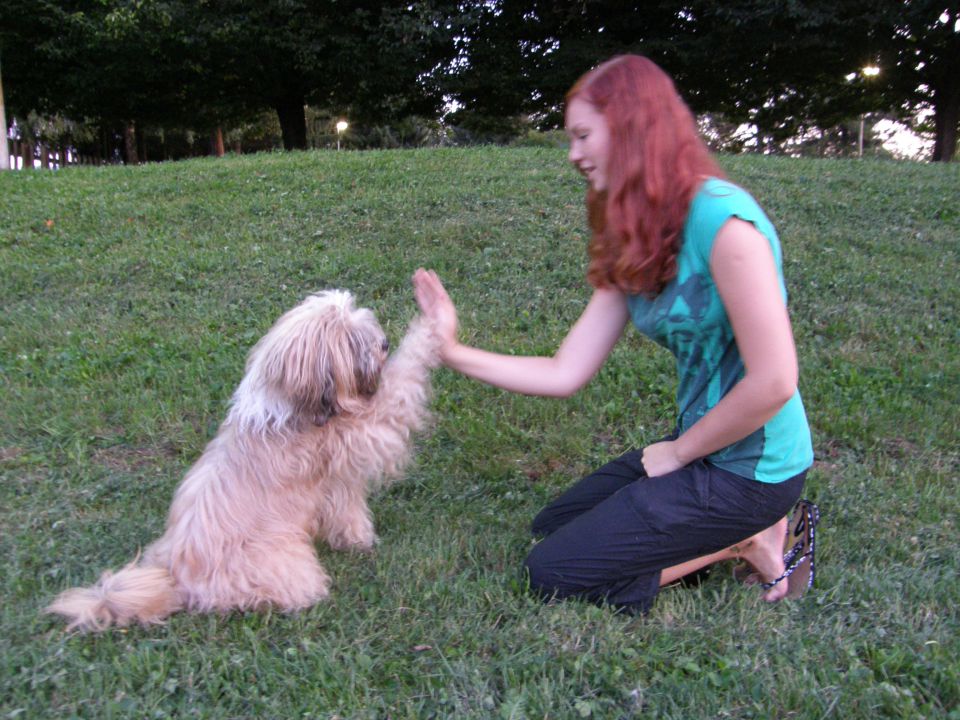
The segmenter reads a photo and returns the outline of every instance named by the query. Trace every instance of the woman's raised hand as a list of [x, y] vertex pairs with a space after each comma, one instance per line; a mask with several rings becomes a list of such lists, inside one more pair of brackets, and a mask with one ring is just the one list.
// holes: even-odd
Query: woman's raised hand
[[456, 309], [435, 271], [420, 268], [413, 275], [414, 294], [422, 314], [434, 324], [436, 331], [444, 343], [444, 349], [448, 349], [457, 343], [458, 322]]

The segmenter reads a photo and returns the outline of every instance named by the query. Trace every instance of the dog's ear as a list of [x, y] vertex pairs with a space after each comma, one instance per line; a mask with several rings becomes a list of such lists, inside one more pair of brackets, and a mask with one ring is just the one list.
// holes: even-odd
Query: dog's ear
[[300, 387], [298, 393], [293, 399], [300, 413], [309, 418], [314, 425], [321, 426], [344, 410], [340, 400], [349, 392], [341, 380], [343, 373], [340, 363], [349, 362], [349, 355], [341, 352], [330, 344], [335, 340], [330, 336], [340, 334], [334, 331], [315, 345], [316, 354], [308, 363], [312, 368], [313, 381]]
[[335, 415], [359, 413], [377, 389], [385, 355], [385, 342], [381, 330], [371, 316], [368, 322], [358, 322], [354, 324], [338, 324], [328, 329], [317, 356], [317, 375], [320, 385], [315, 391], [302, 395], [309, 404], [303, 409], [312, 415], [314, 424], [321, 425]]
[[354, 328], [348, 335], [350, 351], [354, 358], [355, 389], [358, 396], [367, 398], [373, 395], [377, 390], [387, 349], [387, 341], [377, 325], [371, 327], [363, 326]]
[[335, 308], [331, 307], [328, 312], [310, 313], [302, 305], [282, 317], [253, 350], [248, 365], [248, 375], [258, 375], [269, 395], [277, 397], [299, 417], [305, 417], [318, 424], [322, 424], [339, 412], [337, 386], [334, 368], [336, 360], [330, 356], [328, 345], [336, 328]]
[[314, 322], [304, 329], [287, 349], [283, 362], [283, 390], [295, 408], [298, 414], [316, 425], [322, 425], [343, 411], [341, 400], [349, 391], [349, 387], [345, 387], [342, 379], [344, 374], [343, 364], [351, 364], [350, 354], [342, 352], [341, 343], [342, 329], [339, 322]]
[[339, 414], [342, 409], [338, 401], [338, 389], [336, 379], [330, 370], [321, 366], [318, 375], [318, 386], [315, 391], [308, 392], [295, 399], [298, 409], [303, 415], [307, 416], [314, 425], [321, 426], [333, 417]]

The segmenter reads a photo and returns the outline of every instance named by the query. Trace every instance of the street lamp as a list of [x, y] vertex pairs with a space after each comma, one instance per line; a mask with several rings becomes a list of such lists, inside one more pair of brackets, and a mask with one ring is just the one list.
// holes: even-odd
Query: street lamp
[[[861, 113], [859, 127], [858, 152], [859, 157], [863, 156], [865, 113]], [[875, 65], [868, 65], [862, 68], [861, 73], [864, 77], [868, 79], [876, 77], [880, 72], [880, 68]]]
[[348, 124], [345, 120], [341, 120], [336, 123], [337, 137], [337, 150], [340, 151], [340, 137], [342, 133], [348, 128]]

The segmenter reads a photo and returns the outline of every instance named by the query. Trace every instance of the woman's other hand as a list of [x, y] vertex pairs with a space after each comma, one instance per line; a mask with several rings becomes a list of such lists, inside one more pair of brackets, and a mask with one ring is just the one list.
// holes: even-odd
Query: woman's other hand
[[679, 456], [676, 441], [661, 441], [648, 446], [643, 451], [641, 459], [644, 469], [649, 477], [657, 477], [671, 473], [687, 465]]

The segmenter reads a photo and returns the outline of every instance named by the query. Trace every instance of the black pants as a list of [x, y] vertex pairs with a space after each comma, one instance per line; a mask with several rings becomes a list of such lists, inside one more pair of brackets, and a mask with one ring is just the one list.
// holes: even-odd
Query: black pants
[[547, 536], [529, 553], [525, 563], [532, 588], [547, 598], [577, 597], [636, 613], [648, 611], [659, 590], [661, 570], [729, 547], [772, 525], [787, 514], [801, 495], [805, 473], [780, 483], [767, 483], [745, 478], [700, 461], [667, 475], [648, 478], [641, 464], [641, 450], [625, 454], [577, 483], [539, 513], [531, 525], [534, 534]]

